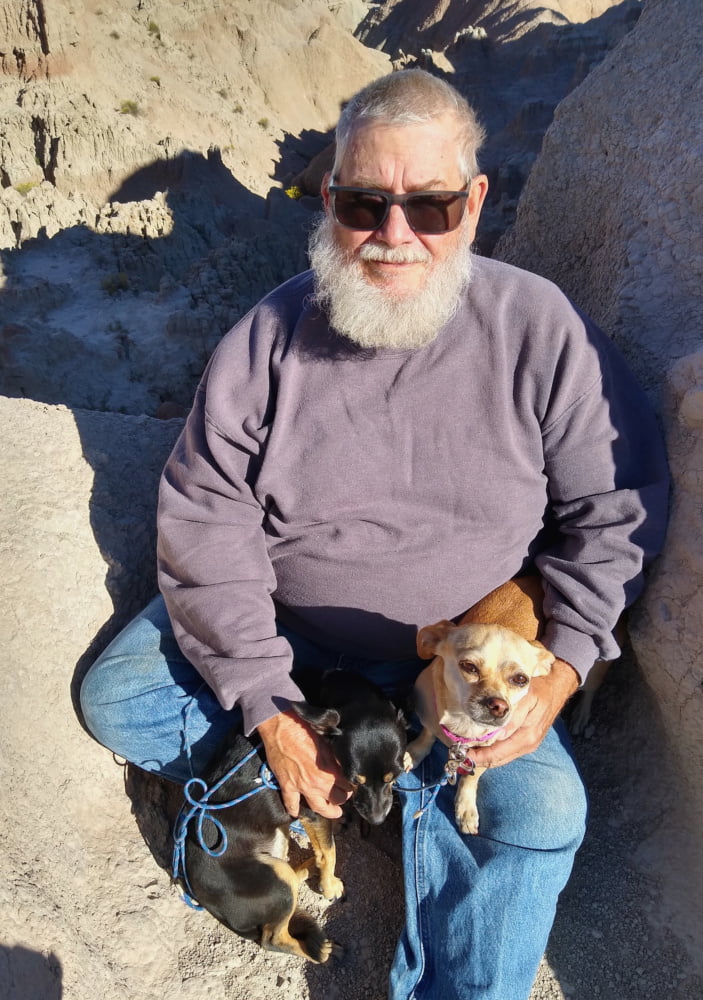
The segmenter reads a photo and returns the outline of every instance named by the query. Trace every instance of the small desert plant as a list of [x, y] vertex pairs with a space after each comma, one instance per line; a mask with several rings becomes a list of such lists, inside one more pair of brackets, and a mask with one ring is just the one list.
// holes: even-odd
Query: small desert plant
[[267, 129], [268, 128], [270, 123], [268, 118], [267, 117], [263, 117], [258, 120], [258, 122], [259, 126], [263, 129]]
[[160, 31], [158, 24], [152, 20], [148, 24], [148, 33], [158, 40], [162, 39], [161, 38]]
[[217, 92], [220, 97], [224, 99], [228, 98], [229, 94], [226, 88], [220, 88]]
[[114, 295], [122, 291], [126, 291], [129, 287], [129, 280], [128, 276], [123, 270], [110, 275], [104, 278], [101, 283], [101, 287], [107, 294]]
[[24, 196], [31, 190], [39, 185], [40, 181], [29, 181], [25, 182], [21, 182], [13, 186], [20, 195]]
[[121, 102], [119, 110], [121, 114], [127, 114], [137, 117], [140, 113], [138, 103], [132, 100], [125, 100]]
[[154, 75], [149, 78], [151, 82], [155, 83], [159, 88], [161, 85], [160, 77], [156, 75]]
[[119, 33], [115, 30], [114, 30], [110, 32], [110, 37], [116, 40], [118, 40], [120, 37]]
[[240, 114], [243, 112], [243, 108], [241, 104], [241, 103], [238, 102], [234, 107], [233, 109], [234, 113]]

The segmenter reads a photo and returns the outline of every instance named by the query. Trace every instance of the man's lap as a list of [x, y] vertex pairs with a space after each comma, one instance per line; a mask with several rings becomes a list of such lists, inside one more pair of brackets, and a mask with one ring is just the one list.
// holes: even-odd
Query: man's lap
[[[110, 644], [88, 672], [81, 689], [81, 702], [87, 726], [101, 743], [137, 765], [183, 783], [203, 768], [228, 732], [242, 722], [238, 710], [224, 711], [195, 668], [185, 659], [175, 640], [163, 599], [158, 595]], [[564, 726], [558, 723], [536, 752], [505, 766], [485, 772], [478, 786], [482, 831], [513, 843], [516, 833], [510, 817], [520, 817], [518, 827], [526, 845], [540, 848], [551, 827], [562, 827], [562, 812], [567, 817], [574, 812], [574, 797], [582, 796], [582, 788]], [[335, 666], [358, 670], [394, 694], [405, 683], [409, 688], [424, 663], [418, 659], [388, 663], [362, 660], [317, 646], [280, 625], [279, 630], [291, 642], [296, 662], [303, 662], [306, 668], [324, 670]], [[439, 744], [420, 771], [402, 779], [403, 786], [440, 780], [445, 752]], [[439, 799], [439, 808], [452, 809], [453, 791], [449, 788]], [[419, 792], [407, 793], [419, 800]]]

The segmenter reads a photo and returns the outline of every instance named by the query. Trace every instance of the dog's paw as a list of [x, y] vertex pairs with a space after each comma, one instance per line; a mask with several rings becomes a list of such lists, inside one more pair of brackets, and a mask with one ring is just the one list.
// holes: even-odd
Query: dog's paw
[[308, 941], [309, 951], [307, 957], [315, 963], [324, 964], [330, 959], [339, 959], [343, 954], [343, 948], [335, 942], [325, 937], [320, 940], [315, 942]]
[[424, 740], [421, 736], [409, 743], [403, 757], [403, 765], [406, 772], [414, 769], [426, 758], [432, 746], [433, 740]]
[[344, 958], [345, 950], [343, 946], [336, 942], [327, 939], [324, 943], [323, 947], [321, 950], [319, 961], [321, 964], [327, 962], [328, 960], [339, 961]]
[[332, 900], [338, 900], [344, 898], [345, 892], [344, 882], [336, 876], [332, 876], [321, 881], [320, 889], [325, 899]]
[[455, 808], [455, 815], [458, 827], [462, 833], [474, 835], [478, 833], [479, 825], [479, 816], [478, 811], [475, 805], [471, 803], [461, 803], [457, 800]]

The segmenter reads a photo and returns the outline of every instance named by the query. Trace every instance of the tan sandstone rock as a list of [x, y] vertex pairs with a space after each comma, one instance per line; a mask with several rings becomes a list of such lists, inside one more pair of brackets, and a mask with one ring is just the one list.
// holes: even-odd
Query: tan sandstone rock
[[641, 862], [668, 882], [667, 909], [700, 958], [703, 926], [700, 896], [703, 885], [703, 854], [699, 832], [703, 826], [703, 681], [703, 537], [701, 529], [703, 482], [703, 357], [701, 347], [703, 324], [703, 79], [701, 75], [700, 6], [697, 0], [648, 0], [638, 25], [570, 97], [560, 105], [524, 194], [514, 229], [499, 243], [496, 255], [555, 280], [614, 337], [659, 407], [665, 427], [674, 481], [672, 517], [667, 544], [631, 621], [633, 643], [644, 677], [654, 694], [667, 736], [659, 755], [673, 765], [678, 787], [662, 787], [655, 769], [648, 794], [662, 802], [661, 816], [640, 852]]
[[[4, 1000], [165, 1000], [208, 1000], [214, 996], [237, 1000], [309, 998], [310, 963], [268, 952], [232, 934], [210, 917], [185, 906], [170, 879], [171, 854], [170, 825], [181, 796], [174, 788], [125, 768], [82, 729], [77, 699], [80, 682], [99, 649], [155, 593], [154, 558], [156, 488], [159, 474], [182, 423], [84, 410], [0, 397], [2, 503], [0, 507], [2, 702], [6, 720], [0, 730], [2, 793], [0, 797], [0, 994]], [[398, 866], [354, 828], [339, 841], [339, 865], [354, 903], [336, 910], [334, 935], [354, 945], [344, 962], [352, 991], [336, 992], [337, 965], [316, 969], [317, 995], [349, 1000], [381, 993], [400, 927], [402, 899]], [[302, 903], [320, 918], [329, 905], [304, 886]]]

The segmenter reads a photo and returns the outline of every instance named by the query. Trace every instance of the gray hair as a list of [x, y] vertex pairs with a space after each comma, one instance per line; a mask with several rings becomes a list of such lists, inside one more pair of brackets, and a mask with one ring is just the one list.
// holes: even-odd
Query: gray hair
[[468, 183], [478, 172], [477, 153], [485, 137], [485, 132], [471, 106], [452, 85], [420, 68], [393, 72], [372, 82], [351, 98], [342, 111], [336, 130], [336, 148], [333, 176], [338, 172], [353, 130], [360, 124], [375, 122], [393, 126], [408, 126], [422, 124], [435, 120], [437, 116], [447, 112], [455, 115], [459, 129], [458, 159], [460, 169]]

